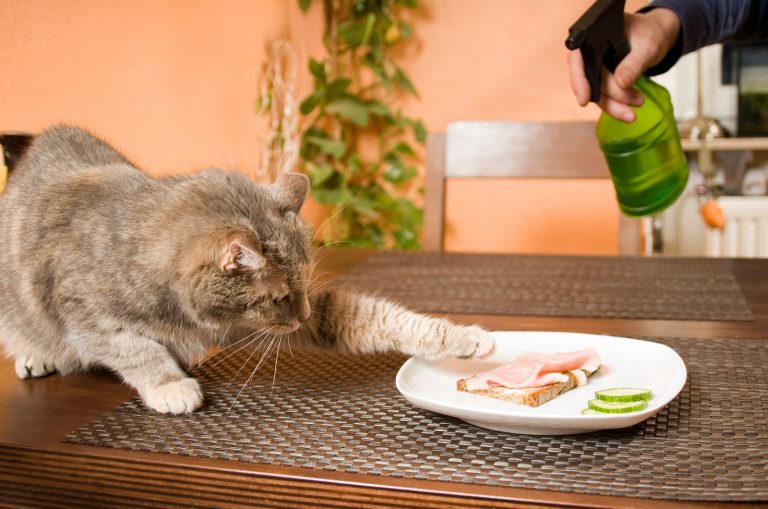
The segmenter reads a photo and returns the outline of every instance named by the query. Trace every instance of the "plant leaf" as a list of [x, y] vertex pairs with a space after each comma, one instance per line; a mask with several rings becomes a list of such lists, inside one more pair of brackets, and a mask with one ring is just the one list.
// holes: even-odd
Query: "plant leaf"
[[316, 189], [312, 189], [312, 197], [319, 203], [328, 205], [344, 203], [346, 194], [343, 189], [327, 189], [320, 188]]
[[365, 104], [369, 112], [372, 114], [383, 117], [391, 117], [391, 112], [388, 106], [380, 101], [375, 100], [371, 100], [366, 102]]
[[345, 153], [347, 148], [345, 142], [338, 140], [334, 140], [313, 136], [307, 136], [304, 140], [308, 143], [316, 146], [324, 153], [330, 155], [336, 159], [340, 159]]
[[308, 173], [312, 187], [314, 188], [318, 187], [327, 182], [337, 173], [331, 165], [327, 164], [312, 166]]
[[406, 39], [411, 37], [413, 33], [411, 27], [405, 22], [400, 20], [399, 25], [401, 38]]
[[335, 100], [329, 103], [326, 107], [327, 112], [338, 114], [340, 116], [359, 126], [365, 126], [368, 122], [368, 110], [365, 105], [350, 96], [346, 96]]
[[298, 0], [298, 3], [300, 8], [303, 13], [307, 12], [312, 0]]
[[300, 105], [300, 111], [302, 115], [307, 115], [311, 113], [317, 105], [319, 101], [319, 99], [316, 94], [311, 94], [304, 99]]
[[324, 64], [312, 58], [310, 58], [309, 64], [309, 68], [312, 75], [320, 81], [324, 83], [327, 80]]
[[401, 68], [397, 67], [395, 73], [394, 78], [403, 88], [414, 96], [418, 98], [418, 93], [413, 85], [409, 79]]
[[395, 152], [411, 156], [415, 156], [416, 154], [412, 147], [408, 144], [404, 142], [399, 142], [393, 147], [392, 151]]
[[377, 209], [377, 204], [373, 201], [365, 197], [354, 197], [351, 202], [352, 207], [358, 212], [367, 216], [372, 217], [377, 217], [380, 215]]
[[349, 170], [356, 172], [360, 169], [361, 163], [360, 156], [355, 152], [351, 152], [346, 159], [346, 165]]
[[384, 179], [394, 184], [401, 184], [415, 177], [418, 173], [414, 167], [410, 166], [406, 166], [400, 162], [399, 164], [392, 164], [384, 171]]
[[413, 133], [416, 140], [422, 143], [426, 142], [427, 136], [427, 132], [422, 122], [417, 120], [412, 122]]
[[377, 18], [373, 12], [369, 12], [363, 21], [352, 21], [339, 24], [337, 29], [339, 37], [350, 46], [355, 47], [368, 44], [373, 33]]
[[395, 240], [397, 249], [418, 249], [420, 246], [417, 234], [410, 228], [404, 227], [394, 231], [393, 236]]
[[363, 38], [361, 45], [368, 44], [374, 31], [377, 19], [377, 15], [371, 12], [367, 15], [365, 25], [365, 30]]
[[379, 52], [372, 50], [366, 54], [363, 60], [365, 66], [368, 67], [381, 82], [381, 83], [387, 91], [391, 90], [393, 84], [384, 67], [382, 62], [380, 61]]
[[351, 80], [346, 78], [339, 78], [328, 84], [328, 85], [325, 91], [326, 100], [331, 101], [339, 97], [344, 93], [347, 88], [351, 83]]

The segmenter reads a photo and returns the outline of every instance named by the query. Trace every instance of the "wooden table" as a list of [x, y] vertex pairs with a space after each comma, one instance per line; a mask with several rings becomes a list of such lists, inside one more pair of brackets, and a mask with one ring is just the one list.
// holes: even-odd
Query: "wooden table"
[[[58, 376], [22, 381], [15, 376], [11, 360], [0, 361], [0, 506], [61, 507], [243, 507], [534, 507], [538, 506], [597, 507], [653, 507], [680, 506], [670, 502], [497, 487], [365, 476], [345, 473], [129, 451], [62, 443], [63, 436], [134, 396], [134, 392], [109, 373], [91, 373], [64, 377]], [[714, 322], [462, 315], [449, 316], [459, 323], [478, 323], [497, 330], [553, 330], [602, 334], [707, 338], [728, 337], [754, 341], [768, 341], [768, 260], [732, 260], [733, 272], [753, 312], [755, 322]], [[331, 274], [340, 274], [372, 254], [368, 251], [323, 250], [319, 269]], [[701, 508], [737, 505], [706, 503]]]

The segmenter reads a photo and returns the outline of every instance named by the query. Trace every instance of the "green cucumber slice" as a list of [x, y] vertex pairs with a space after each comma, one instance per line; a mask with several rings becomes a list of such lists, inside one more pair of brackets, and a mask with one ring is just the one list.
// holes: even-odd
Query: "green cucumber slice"
[[615, 388], [598, 391], [595, 394], [596, 398], [603, 401], [615, 402], [649, 401], [652, 397], [652, 392], [646, 389], [626, 388]]
[[592, 409], [590, 408], [586, 408], [581, 411], [582, 416], [583, 415], [604, 415], [604, 412], [600, 412]]
[[608, 413], [625, 413], [637, 411], [644, 409], [648, 404], [644, 401], [616, 402], [608, 402], [597, 399], [593, 399], [588, 402], [588, 407], [599, 412]]

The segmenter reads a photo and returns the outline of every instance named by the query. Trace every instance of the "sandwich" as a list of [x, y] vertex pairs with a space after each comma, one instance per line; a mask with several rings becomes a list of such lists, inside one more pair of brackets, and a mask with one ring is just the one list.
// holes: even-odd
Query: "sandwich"
[[537, 407], [576, 387], [586, 384], [588, 378], [600, 369], [602, 362], [596, 351], [590, 347], [579, 351], [548, 354], [525, 352], [521, 354], [511, 362], [472, 377], [458, 380], [457, 390], [499, 399], [513, 403]]

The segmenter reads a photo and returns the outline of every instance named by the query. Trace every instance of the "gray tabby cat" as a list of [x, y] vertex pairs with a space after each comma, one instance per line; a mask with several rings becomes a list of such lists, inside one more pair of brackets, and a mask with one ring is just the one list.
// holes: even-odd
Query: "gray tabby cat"
[[255, 330], [262, 336], [286, 335], [291, 344], [362, 353], [392, 350], [430, 358], [483, 356], [493, 349], [493, 337], [480, 328], [457, 326], [445, 320], [418, 315], [392, 303], [338, 288], [308, 292], [311, 265], [310, 230], [297, 215], [309, 189], [305, 175], [283, 174], [274, 185], [259, 185], [240, 175], [212, 169], [188, 176], [154, 179], [141, 172], [112, 147], [79, 128], [55, 127], [37, 137], [9, 180], [5, 193], [0, 196], [0, 338], [20, 378], [41, 377], [56, 371], [64, 375], [95, 366], [107, 366], [137, 390], [146, 405], [159, 412], [179, 414], [195, 410], [204, 402], [199, 384], [183, 370], [213, 346], [228, 346]]

